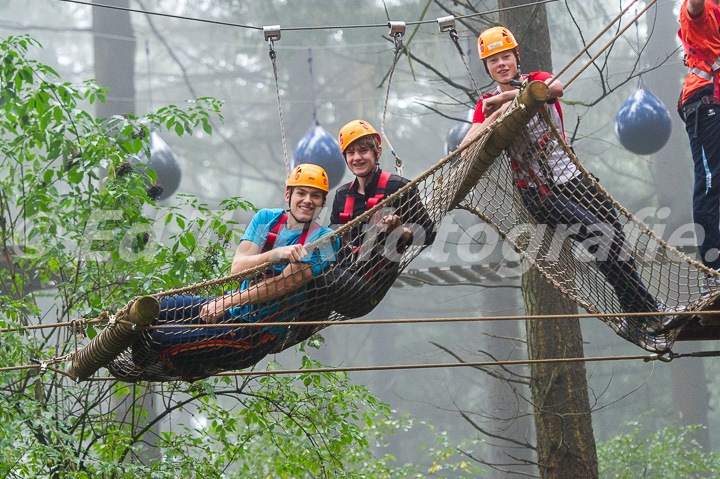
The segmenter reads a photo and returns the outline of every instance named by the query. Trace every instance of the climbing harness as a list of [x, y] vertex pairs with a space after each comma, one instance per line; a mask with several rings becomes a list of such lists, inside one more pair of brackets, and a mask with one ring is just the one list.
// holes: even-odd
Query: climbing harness
[[[391, 175], [391, 172], [382, 172], [378, 181], [375, 195], [367, 200], [366, 211], [370, 210], [385, 198], [385, 190], [387, 186], [387, 183]], [[339, 215], [340, 219], [340, 224], [345, 224], [352, 220], [354, 212], [355, 198], [348, 193], [345, 200], [344, 211]], [[352, 189], [355, 181], [353, 181], [349, 188], [349, 193]]]
[[[284, 227], [289, 217], [288, 213], [283, 213], [279, 216], [278, 220], [268, 233], [265, 243], [262, 248], [263, 253], [272, 250], [275, 246], [276, 241], [279, 234]], [[309, 235], [320, 227], [314, 220], [311, 224], [305, 224], [302, 235], [301, 235], [296, 244], [304, 245]]]

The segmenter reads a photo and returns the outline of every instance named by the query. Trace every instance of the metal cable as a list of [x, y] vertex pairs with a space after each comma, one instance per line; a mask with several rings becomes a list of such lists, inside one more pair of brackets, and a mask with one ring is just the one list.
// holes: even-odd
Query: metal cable
[[[98, 4], [87, 0], [58, 0], [63, 2], [125, 11], [144, 14], [198, 22], [256, 30], [262, 30], [262, 27], [250, 25], [177, 15], [132, 8], [109, 5]], [[387, 23], [381, 23], [379, 24], [363, 24], [323, 26], [295, 27], [283, 28], [287, 31], [333, 30], [342, 29], [372, 28], [387, 27]], [[458, 19], [467, 19], [515, 9], [555, 2], [559, 0], [540, 0], [540, 1], [490, 10], [456, 17]], [[435, 19], [423, 21], [405, 22], [409, 25], [419, 25], [435, 23]]]
[[[692, 356], [690, 354], [678, 355], [647, 354], [649, 355], [642, 355], [595, 357], [556, 358], [528, 360], [485, 361], [477, 362], [437, 363], [430, 364], [370, 366], [344, 367], [329, 367], [306, 369], [301, 369], [250, 371], [229, 371], [213, 375], [218, 377], [237, 376], [269, 376], [299, 374], [316, 373], [355, 372], [377, 371], [434, 369], [468, 367], [478, 368], [494, 366], [516, 366], [521, 365], [577, 363], [632, 360], [641, 360], [645, 362], [656, 361], [669, 362], [676, 358]], [[101, 377], [99, 378], [89, 378], [84, 381], [118, 381], [113, 377]], [[716, 351], [714, 355], [719, 356], [720, 351]], [[711, 352], [704, 352], [709, 356]]]
[[286, 178], [290, 177], [290, 166], [288, 157], [282, 109], [279, 86], [278, 73], [276, 62], [276, 53], [274, 49], [274, 39], [279, 39], [280, 37], [279, 32], [277, 37], [267, 37], [268, 39], [269, 55], [272, 63], [276, 92], [278, 109], [280, 124], [282, 143], [283, 152], [286, 169]]

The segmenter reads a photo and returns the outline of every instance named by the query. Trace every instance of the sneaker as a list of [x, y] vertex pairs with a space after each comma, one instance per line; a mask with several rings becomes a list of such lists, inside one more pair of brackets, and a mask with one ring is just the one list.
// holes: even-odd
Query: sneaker
[[[677, 315], [667, 314], [647, 324], [647, 333], [652, 336], [663, 334], [680, 327], [686, 324], [690, 320], [691, 316], [687, 315]], [[673, 307], [666, 306], [663, 302], [658, 302], [658, 311], [666, 313], [677, 313], [687, 311], [687, 306], [679, 304]]]
[[717, 291], [720, 286], [720, 277], [714, 276], [710, 276], [706, 275], [701, 281], [700, 286], [700, 291], [703, 296], [711, 293]]
[[653, 352], [665, 352], [670, 350], [669, 346], [666, 340], [660, 337], [654, 337], [650, 331], [654, 325], [649, 325], [658, 320], [648, 321], [644, 323], [638, 318], [631, 319], [623, 318], [618, 325], [617, 334], [624, 339], [635, 344], [648, 351]]

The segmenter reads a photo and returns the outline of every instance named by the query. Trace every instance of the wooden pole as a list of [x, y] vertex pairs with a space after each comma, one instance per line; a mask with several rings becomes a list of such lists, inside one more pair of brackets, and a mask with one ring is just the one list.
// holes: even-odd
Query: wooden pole
[[468, 153], [476, 155], [472, 165], [464, 179], [451, 204], [450, 209], [455, 208], [467, 195], [493, 164], [495, 160], [512, 142], [538, 112], [549, 97], [549, 88], [543, 81], [532, 81], [518, 96], [518, 106], [509, 115], [500, 118], [486, 139], [481, 139], [474, 145], [470, 147]]
[[79, 381], [87, 378], [106, 365], [131, 345], [145, 329], [147, 329], [158, 316], [160, 309], [158, 301], [153, 296], [143, 296], [130, 303], [126, 307], [119, 310], [115, 316], [115, 322], [108, 324], [87, 346], [76, 352], [66, 371], [74, 380]]

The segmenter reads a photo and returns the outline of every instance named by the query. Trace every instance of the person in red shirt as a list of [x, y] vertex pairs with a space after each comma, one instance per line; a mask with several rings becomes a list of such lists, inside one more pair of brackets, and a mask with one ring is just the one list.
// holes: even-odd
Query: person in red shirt
[[[583, 245], [594, 258], [596, 266], [613, 288], [623, 312], [659, 312], [658, 304], [643, 283], [635, 267], [631, 252], [627, 248], [622, 227], [612, 203], [586, 178], [560, 145], [537, 114], [522, 134], [507, 148], [514, 184], [525, 207], [537, 222], [556, 228], [563, 226], [575, 233], [567, 236]], [[563, 94], [563, 85], [546, 72], [535, 72], [525, 75], [520, 74], [518, 44], [511, 32], [505, 27], [493, 27], [481, 33], [478, 42], [480, 56], [487, 72], [498, 84], [493, 92], [484, 96], [477, 104], [472, 125], [463, 141], [467, 142], [497, 119], [518, 95], [521, 82], [527, 79], [545, 81], [549, 87], [548, 111], [551, 119], [560, 133], [564, 135], [562, 112], [558, 100]], [[666, 351], [668, 345], [660, 338], [649, 338], [661, 321], [659, 316], [650, 315], [625, 318], [614, 326], [618, 335], [650, 351]]]
[[[684, 0], [680, 10], [680, 27], [679, 35], [686, 52], [685, 61], [689, 69], [683, 85], [678, 111], [686, 124], [686, 130], [689, 137], [694, 167], [693, 218], [698, 227], [697, 235], [699, 251], [703, 264], [713, 269], [720, 269], [720, 98], [718, 90], [718, 76], [720, 72], [720, 32], [719, 27], [720, 9], [714, 0]], [[714, 286], [716, 279], [708, 277], [708, 285]]]

